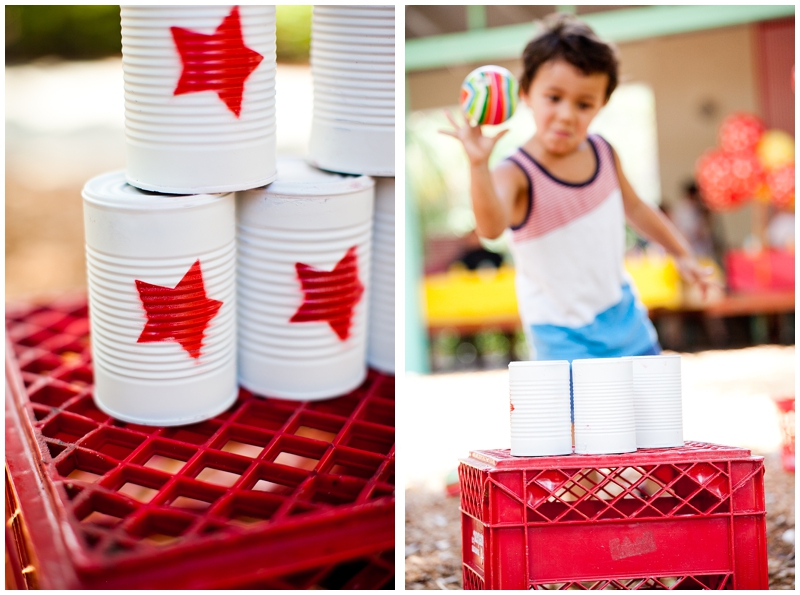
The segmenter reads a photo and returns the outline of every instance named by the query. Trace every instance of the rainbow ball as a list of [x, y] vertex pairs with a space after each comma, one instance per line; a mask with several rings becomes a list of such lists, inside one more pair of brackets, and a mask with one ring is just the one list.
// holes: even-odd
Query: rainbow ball
[[506, 121], [513, 115], [517, 104], [519, 88], [517, 80], [509, 70], [499, 66], [490, 65], [480, 67], [472, 71], [465, 79], [461, 87], [460, 98], [460, 104], [463, 112], [472, 125], [496, 125]]

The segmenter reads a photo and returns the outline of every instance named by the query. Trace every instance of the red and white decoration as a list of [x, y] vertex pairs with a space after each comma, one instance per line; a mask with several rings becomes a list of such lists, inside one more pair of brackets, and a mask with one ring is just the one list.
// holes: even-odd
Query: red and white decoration
[[166, 196], [142, 192], [126, 183], [123, 171], [101, 175], [86, 183], [83, 193], [90, 320], [94, 374], [94, 400], [100, 409], [119, 420], [148, 425], [180, 425], [201, 421], [222, 412], [234, 402], [238, 391], [236, 382], [235, 205], [233, 194], [216, 195]]
[[726, 211], [735, 209], [754, 197], [763, 181], [764, 175], [762, 168], [754, 155], [746, 153], [730, 153], [720, 150], [707, 151], [698, 161], [697, 168], [697, 179], [705, 202], [712, 211]]
[[315, 400], [341, 395], [357, 387], [366, 377], [367, 307], [369, 301], [372, 221], [375, 189], [373, 180], [365, 176], [341, 176], [320, 171], [300, 160], [288, 159], [278, 161], [278, 179], [268, 187], [237, 193], [239, 378], [241, 385], [257, 394], [299, 400]]
[[719, 133], [719, 146], [704, 153], [697, 161], [696, 174], [702, 197], [709, 209], [716, 211], [729, 211], [737, 208], [755, 197], [763, 202], [770, 202], [778, 208], [794, 208], [794, 139], [786, 133], [778, 130], [767, 130], [759, 118], [749, 113], [734, 113], [723, 121]]
[[141, 189], [174, 194], [226, 192], [263, 186], [275, 179], [275, 79], [276, 65], [275, 42], [275, 6], [122, 6], [121, 11], [123, 66], [125, 89], [128, 182]]

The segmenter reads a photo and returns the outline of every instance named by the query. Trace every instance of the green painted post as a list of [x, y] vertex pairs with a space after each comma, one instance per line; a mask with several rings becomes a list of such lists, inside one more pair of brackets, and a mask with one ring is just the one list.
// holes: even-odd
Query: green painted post
[[[406, 172], [405, 214], [405, 371], [421, 373], [430, 373], [428, 352], [427, 326], [422, 316], [421, 297], [423, 273], [422, 239], [420, 229], [419, 215], [415, 199]], [[406, 81], [406, 112], [408, 113], [410, 105], [409, 86]]]
[[485, 29], [487, 26], [487, 19], [486, 6], [482, 5], [466, 5], [466, 22], [468, 30]]
[[[766, 20], [791, 16], [795, 14], [795, 5], [764, 4], [760, 5], [684, 5], [670, 6], [656, 5], [585, 14], [580, 16], [601, 38], [619, 43], [666, 35], [671, 35], [722, 27], [739, 25]], [[407, 40], [405, 47], [406, 72], [448, 67], [457, 64], [485, 63], [500, 60], [517, 59], [536, 30], [532, 23], [517, 24]]]

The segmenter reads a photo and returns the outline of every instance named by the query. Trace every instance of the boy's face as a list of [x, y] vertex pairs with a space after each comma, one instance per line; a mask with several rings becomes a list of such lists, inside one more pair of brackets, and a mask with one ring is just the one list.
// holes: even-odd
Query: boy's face
[[587, 137], [589, 124], [606, 102], [606, 92], [609, 81], [608, 75], [604, 73], [595, 73], [587, 75], [564, 59], [548, 61], [540, 66], [527, 92], [522, 95], [524, 101], [532, 110], [537, 129], [536, 134], [546, 150], [557, 155], [565, 155], [575, 150]]

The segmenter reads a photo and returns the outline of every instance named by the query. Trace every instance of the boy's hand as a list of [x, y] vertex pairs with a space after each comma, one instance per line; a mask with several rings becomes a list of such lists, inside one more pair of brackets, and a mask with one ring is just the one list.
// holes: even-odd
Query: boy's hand
[[461, 141], [466, 151], [469, 161], [472, 166], [487, 164], [492, 151], [495, 145], [500, 138], [508, 132], [508, 129], [503, 130], [493, 137], [487, 137], [482, 134], [480, 126], [470, 126], [464, 117], [464, 124], [460, 126], [452, 116], [448, 110], [445, 114], [455, 130], [439, 130], [439, 132], [456, 138]]
[[687, 282], [698, 285], [701, 291], [702, 299], [705, 300], [709, 289], [717, 288], [722, 289], [722, 284], [713, 278], [714, 268], [710, 266], [703, 266], [698, 262], [694, 256], [689, 255], [676, 258], [676, 263], [679, 273]]

